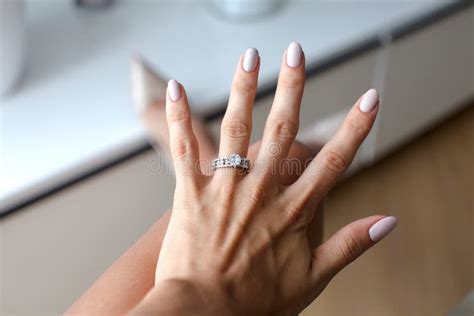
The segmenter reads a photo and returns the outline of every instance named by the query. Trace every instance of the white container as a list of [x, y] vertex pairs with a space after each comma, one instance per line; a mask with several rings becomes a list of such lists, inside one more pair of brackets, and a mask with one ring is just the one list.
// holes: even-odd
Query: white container
[[23, 72], [25, 56], [25, 6], [23, 0], [0, 0], [0, 96], [2, 96], [12, 91], [12, 90], [18, 82]]
[[236, 18], [240, 18], [255, 17], [265, 15], [277, 9], [283, 0], [214, 0], [215, 4], [220, 11], [227, 16]]

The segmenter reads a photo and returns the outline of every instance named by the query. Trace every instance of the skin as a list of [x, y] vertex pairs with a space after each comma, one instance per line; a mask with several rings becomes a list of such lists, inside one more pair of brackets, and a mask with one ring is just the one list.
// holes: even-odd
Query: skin
[[[173, 158], [177, 180], [177, 185], [172, 213], [168, 212], [101, 276], [66, 313], [109, 314], [124, 314], [138, 304], [131, 314], [150, 314], [171, 315], [188, 313], [197, 314], [293, 314], [299, 312], [320, 293], [335, 274], [374, 244], [367, 235], [368, 228], [384, 216], [373, 216], [351, 223], [321, 245], [322, 223], [317, 207], [339, 175], [344, 172], [374, 121], [377, 110], [363, 114], [356, 104], [338, 133], [316, 157], [306, 170], [295, 174], [250, 171], [246, 176], [232, 169], [218, 170], [213, 177], [185, 167], [187, 162], [216, 156], [214, 151], [200, 148], [202, 134], [197, 127], [196, 137], [184, 90], [181, 86], [183, 96], [177, 103], [167, 99], [166, 109], [169, 128], [169, 150]], [[304, 64], [297, 68], [290, 68], [283, 62], [276, 97], [267, 124], [262, 142], [249, 147], [247, 156], [259, 161], [285, 162], [287, 158], [296, 158], [300, 163], [312, 156], [311, 151], [294, 141], [298, 123], [299, 106], [304, 87]], [[251, 125], [251, 110], [255, 94], [258, 69], [251, 73], [243, 72], [241, 59], [236, 71], [228, 109], [223, 122], [219, 155], [223, 156], [233, 152], [246, 153]], [[273, 151], [275, 143], [279, 150]], [[214, 297], [211, 304], [208, 297]]]
[[[66, 311], [66, 315], [73, 314], [104, 315], [123, 314], [129, 311], [141, 301], [154, 285], [155, 269], [163, 240], [171, 214], [171, 210], [167, 210], [165, 214], [154, 223], [149, 230], [145, 233], [97, 279], [91, 287]], [[316, 212], [320, 220], [315, 220], [312, 228], [308, 232], [308, 237], [314, 245], [320, 244], [322, 237], [322, 207]], [[292, 147], [289, 156], [303, 163], [312, 157], [310, 150], [301, 144], [295, 143]], [[292, 183], [299, 177], [298, 173], [286, 173], [281, 180], [284, 185]], [[260, 141], [249, 147], [249, 158], [254, 158], [260, 146]], [[218, 154], [212, 153], [209, 158], [214, 157]], [[163, 146], [166, 144], [159, 143]]]
[[[168, 210], [121, 256], [116, 260], [66, 312], [66, 314], [93, 314], [97, 315], [124, 314], [130, 310], [141, 301], [154, 285], [155, 269], [163, 240], [172, 211]], [[147, 129], [152, 141], [158, 144], [162, 151], [171, 156], [168, 129], [164, 104], [157, 102], [148, 106], [141, 115], [142, 121]], [[311, 149], [300, 143], [295, 141], [292, 145], [288, 156], [293, 162], [297, 161], [302, 167], [300, 171], [289, 168], [282, 168], [283, 172], [280, 179], [282, 185], [288, 185], [296, 181], [306, 165], [318, 148]], [[202, 170], [206, 170], [205, 163], [210, 161], [218, 155], [218, 150], [214, 140], [209, 135], [204, 125], [197, 119], [191, 117], [192, 125], [199, 147], [199, 154], [203, 161]], [[308, 232], [308, 238], [313, 246], [317, 246], [322, 240], [322, 224], [323, 208], [319, 207], [311, 228]], [[249, 147], [247, 156], [254, 161], [261, 145], [260, 140]]]
[[[367, 113], [360, 110], [358, 100], [335, 135], [321, 150], [298, 178], [289, 185], [282, 184], [282, 174], [273, 170], [270, 166], [278, 165], [287, 159], [298, 129], [299, 111], [304, 85], [304, 62], [297, 68], [287, 66], [285, 51], [274, 102], [265, 127], [265, 132], [252, 169], [247, 175], [235, 169], [218, 169], [212, 177], [195, 168], [200, 158], [198, 144], [192, 128], [191, 117], [184, 89], [180, 85], [181, 99], [172, 101], [168, 95], [166, 107], [170, 138], [170, 148], [176, 173], [176, 186], [172, 212], [156, 266], [154, 286], [130, 314], [137, 315], [167, 315], [188, 314], [211, 315], [293, 315], [298, 313], [314, 300], [338, 272], [375, 244], [368, 235], [369, 228], [384, 217], [379, 215], [372, 216], [350, 223], [321, 244], [312, 245], [308, 233], [314, 219], [317, 207], [349, 165], [374, 123], [378, 107]], [[248, 150], [251, 125], [251, 111], [255, 95], [258, 70], [248, 73], [243, 70], [241, 58], [235, 75], [228, 108], [222, 124], [219, 157], [238, 152], [245, 156]]]

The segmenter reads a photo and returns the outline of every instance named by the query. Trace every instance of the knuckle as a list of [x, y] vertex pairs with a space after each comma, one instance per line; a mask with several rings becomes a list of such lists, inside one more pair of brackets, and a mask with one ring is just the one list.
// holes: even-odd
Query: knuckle
[[256, 93], [256, 84], [251, 80], [242, 79], [242, 78], [238, 80], [235, 80], [232, 84], [232, 91], [238, 94], [247, 95], [252, 95]]
[[278, 139], [288, 140], [292, 140], [296, 137], [298, 130], [298, 124], [290, 120], [286, 119], [278, 119], [271, 124], [271, 129], [273, 136], [277, 138]]
[[168, 117], [169, 122], [172, 123], [182, 122], [188, 120], [189, 116], [189, 111], [181, 110], [175, 110], [170, 113]]
[[250, 136], [250, 127], [248, 123], [242, 120], [226, 120], [223, 124], [223, 130], [225, 135], [230, 138], [241, 139], [246, 138]]
[[174, 141], [173, 148], [174, 156], [179, 159], [186, 157], [190, 151], [191, 152], [193, 150], [194, 146], [193, 142], [189, 140], [184, 138], [181, 138]]
[[305, 82], [304, 76], [298, 75], [290, 75], [288, 76], [283, 76], [280, 80], [280, 85], [285, 89], [291, 91], [295, 91], [301, 90], [304, 85], [304, 80]]
[[325, 160], [324, 166], [327, 170], [329, 172], [338, 174], [342, 173], [347, 169], [348, 165], [348, 161], [343, 154], [337, 151], [327, 151], [324, 155], [324, 162]]
[[351, 134], [355, 135], [358, 139], [364, 139], [368, 133], [369, 131], [369, 127], [365, 124], [359, 120], [353, 118], [349, 118], [346, 122], [346, 126], [349, 130]]
[[363, 251], [364, 248], [362, 244], [353, 232], [347, 230], [346, 236], [340, 245], [340, 249], [341, 259], [343, 260], [343, 264], [346, 265], [352, 262], [359, 257], [359, 256]]

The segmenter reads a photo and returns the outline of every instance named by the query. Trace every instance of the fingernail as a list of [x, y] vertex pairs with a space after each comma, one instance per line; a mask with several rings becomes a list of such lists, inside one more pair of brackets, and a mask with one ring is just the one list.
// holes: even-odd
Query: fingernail
[[367, 113], [372, 111], [375, 107], [378, 102], [379, 98], [377, 90], [373, 89], [369, 89], [363, 96], [361, 101], [360, 102], [359, 107], [361, 111]]
[[290, 67], [295, 68], [300, 66], [302, 61], [303, 52], [300, 44], [296, 42], [292, 42], [289, 46], [287, 50], [287, 54], [286, 58], [287, 64]]
[[244, 55], [243, 63], [243, 67], [244, 71], [249, 72], [253, 72], [256, 68], [259, 56], [258, 50], [254, 48], [251, 48], [247, 49]]
[[172, 79], [168, 81], [168, 86], [167, 88], [169, 97], [171, 101], [175, 102], [180, 100], [181, 96], [181, 91], [179, 83], [176, 80]]
[[369, 234], [370, 238], [373, 242], [377, 242], [382, 239], [386, 236], [396, 227], [398, 222], [397, 218], [392, 216], [388, 216], [380, 220], [371, 226], [369, 230]]

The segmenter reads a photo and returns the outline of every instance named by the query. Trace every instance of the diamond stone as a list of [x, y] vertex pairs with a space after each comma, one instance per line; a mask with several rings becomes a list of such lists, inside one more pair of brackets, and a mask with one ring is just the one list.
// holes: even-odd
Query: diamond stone
[[229, 158], [231, 165], [237, 167], [235, 166], [239, 166], [242, 160], [243, 159], [239, 156], [241, 155], [235, 154], [231, 154]]

